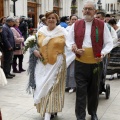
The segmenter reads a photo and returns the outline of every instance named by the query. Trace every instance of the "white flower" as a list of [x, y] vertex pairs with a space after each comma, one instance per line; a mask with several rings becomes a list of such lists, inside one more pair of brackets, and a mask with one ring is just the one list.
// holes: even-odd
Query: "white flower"
[[31, 35], [33, 36], [28, 37], [24, 43], [25, 46], [27, 46], [27, 44], [31, 41], [35, 41], [36, 40], [35, 35]]

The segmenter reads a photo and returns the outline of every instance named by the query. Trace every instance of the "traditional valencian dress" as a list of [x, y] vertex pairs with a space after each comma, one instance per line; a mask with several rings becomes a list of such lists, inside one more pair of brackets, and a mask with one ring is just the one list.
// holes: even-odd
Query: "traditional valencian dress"
[[[37, 34], [38, 40], [38, 49], [41, 55], [43, 56], [44, 60], [42, 61], [39, 60], [41, 59], [37, 59], [35, 66], [34, 72], [35, 85], [34, 96], [34, 102], [38, 112], [40, 113], [43, 118], [45, 114], [46, 113], [52, 113], [61, 112], [64, 105], [65, 84], [66, 76], [66, 62], [66, 58], [64, 54], [64, 50], [66, 42], [66, 36], [67, 32], [62, 28], [63, 27], [57, 26], [54, 30], [50, 31], [47, 30], [47, 26], [43, 26], [38, 32]], [[73, 54], [74, 55], [70, 58], [70, 62], [68, 59], [67, 62], [70, 64], [73, 60], [75, 55]], [[31, 69], [33, 68], [28, 68]]]
[[[0, 85], [4, 85], [7, 84], [7, 81], [4, 73], [1, 67], [0, 68]], [[0, 120], [2, 120], [1, 108], [0, 111]], [[2, 54], [0, 51], [0, 56], [1, 58]], [[1, 59], [0, 61], [1, 63]]]
[[[4, 85], [7, 84], [7, 81], [4, 73], [1, 67], [0, 68], [0, 85]], [[0, 58], [2, 54], [0, 51]], [[0, 60], [0, 62], [1, 62], [1, 61]]]

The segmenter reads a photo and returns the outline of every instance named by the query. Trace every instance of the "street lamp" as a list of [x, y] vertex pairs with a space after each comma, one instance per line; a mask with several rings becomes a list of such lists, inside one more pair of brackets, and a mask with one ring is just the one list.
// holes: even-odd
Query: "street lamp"
[[97, 4], [98, 6], [98, 10], [100, 11], [102, 9], [102, 5], [101, 0], [98, 0]]
[[16, 15], [15, 4], [15, 2], [18, 0], [10, 0], [13, 1], [13, 11], [15, 17]]

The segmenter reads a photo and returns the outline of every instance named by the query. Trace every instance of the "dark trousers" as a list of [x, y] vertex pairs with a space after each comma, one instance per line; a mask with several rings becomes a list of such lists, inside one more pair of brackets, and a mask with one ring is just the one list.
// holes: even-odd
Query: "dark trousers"
[[102, 93], [104, 91], [105, 93], [105, 81], [107, 73], [108, 59], [108, 55], [106, 55], [103, 59], [102, 63], [103, 69], [100, 76], [100, 89], [99, 93]]
[[17, 70], [16, 65], [17, 67], [17, 57], [19, 61], [18, 60], [18, 64], [19, 70], [22, 70], [22, 66], [23, 58], [23, 54], [19, 55], [14, 55], [13, 60], [13, 71], [16, 71]]
[[[78, 61], [75, 61], [75, 71], [76, 87], [76, 107], [75, 109], [77, 120], [85, 120], [86, 114], [86, 104], [87, 102], [88, 113], [91, 115], [96, 113], [97, 111], [98, 104], [99, 90], [99, 80], [98, 78], [101, 71], [100, 70], [98, 75], [98, 71], [94, 72], [94, 69], [98, 67], [98, 64], [88, 64], [82, 63]], [[102, 65], [100, 62], [99, 66], [102, 67]]]
[[4, 51], [4, 55], [3, 68], [5, 75], [10, 74], [11, 68], [13, 57], [13, 51]]

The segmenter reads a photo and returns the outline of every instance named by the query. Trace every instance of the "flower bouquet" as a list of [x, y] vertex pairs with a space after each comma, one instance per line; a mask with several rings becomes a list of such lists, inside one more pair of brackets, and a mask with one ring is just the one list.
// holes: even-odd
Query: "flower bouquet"
[[[24, 43], [24, 47], [23, 51], [24, 53], [29, 49], [27, 48], [31, 48], [35, 46], [36, 44], [37, 46], [37, 39], [36, 35], [31, 35], [33, 36], [28, 37]], [[41, 55], [40, 60], [44, 65], [45, 63], [45, 61], [42, 55], [43, 54], [39, 54]]]
[[24, 43], [24, 50], [23, 48], [24, 53], [29, 49], [27, 48], [31, 48], [34, 47], [37, 43], [37, 39], [36, 35], [31, 35], [33, 36], [28, 37]]

